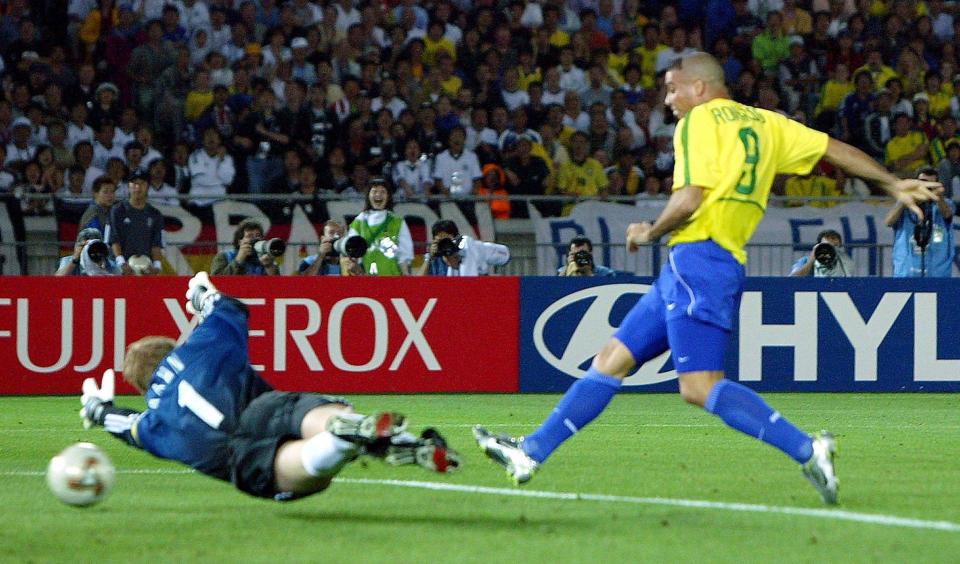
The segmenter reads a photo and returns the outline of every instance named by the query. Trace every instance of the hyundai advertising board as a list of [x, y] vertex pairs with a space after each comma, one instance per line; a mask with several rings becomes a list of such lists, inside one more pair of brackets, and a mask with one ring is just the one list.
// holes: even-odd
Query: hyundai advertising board
[[[739, 327], [730, 342], [726, 362], [727, 375], [762, 391], [960, 391], [960, 281], [953, 280], [748, 278], [739, 314]], [[521, 349], [520, 388], [522, 392], [557, 392], [566, 390], [575, 378], [583, 376], [592, 358], [652, 283], [650, 278], [617, 277], [603, 278], [522, 278], [521, 283]], [[677, 391], [676, 374], [668, 352], [642, 366], [625, 381], [625, 391]]]

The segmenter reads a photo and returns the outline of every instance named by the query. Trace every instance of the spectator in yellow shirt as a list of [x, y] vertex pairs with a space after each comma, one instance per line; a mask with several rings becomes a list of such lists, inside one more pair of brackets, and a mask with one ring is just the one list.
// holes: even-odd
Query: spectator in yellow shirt
[[926, 74], [925, 81], [925, 91], [929, 99], [929, 113], [935, 119], [939, 119], [950, 113], [950, 97], [942, 90], [942, 78], [939, 73], [930, 71]]
[[193, 89], [189, 91], [186, 97], [184, 109], [185, 116], [188, 121], [193, 122], [210, 106], [213, 101], [213, 92], [209, 84], [209, 72], [205, 70], [199, 70], [195, 76]]
[[[810, 175], [804, 176], [793, 176], [786, 180], [784, 190], [784, 196], [805, 197], [838, 197], [843, 196], [843, 188], [846, 178], [844, 174], [840, 169], [836, 169], [833, 177], [826, 175], [818, 165]], [[838, 201], [789, 201], [785, 204], [790, 207], [797, 207], [805, 205], [818, 208], [825, 208], [837, 205]]]
[[903, 177], [912, 176], [915, 171], [924, 166], [928, 165], [927, 158], [929, 147], [926, 136], [922, 132], [912, 129], [911, 118], [905, 114], [897, 114], [894, 119], [894, 135], [886, 145], [885, 156], [885, 164], [893, 173]]
[[[572, 135], [571, 140], [572, 151], [571, 160], [560, 167], [557, 184], [557, 192], [564, 195], [588, 197], [606, 194], [608, 187], [608, 178], [600, 162], [589, 156], [589, 137], [584, 133], [578, 131]], [[570, 203], [564, 206], [563, 215], [567, 214], [574, 204]]]
[[854, 87], [849, 75], [849, 69], [845, 63], [837, 63], [830, 77], [824, 84], [822, 88], [819, 102], [813, 114], [817, 129], [824, 131], [828, 130], [836, 120], [838, 110], [846, 96], [853, 92]]
[[640, 58], [641, 79], [640, 83], [643, 88], [648, 89], [653, 88], [655, 84], [656, 68], [656, 64], [659, 53], [667, 49], [667, 46], [659, 42], [659, 28], [656, 24], [650, 23], [643, 27], [643, 35], [644, 41], [640, 46], [634, 49], [634, 52], [638, 54]]
[[428, 26], [427, 35], [423, 38], [424, 44], [424, 51], [421, 60], [424, 65], [431, 66], [435, 64], [439, 52], [443, 51], [449, 54], [452, 59], [456, 60], [456, 48], [452, 41], [444, 36], [445, 24], [439, 20], [432, 20]]
[[882, 52], [877, 48], [873, 48], [868, 51], [866, 55], [866, 63], [854, 71], [853, 76], [857, 76], [862, 71], [869, 71], [876, 89], [882, 88], [890, 78], [898, 78], [898, 73], [892, 68], [883, 63]]

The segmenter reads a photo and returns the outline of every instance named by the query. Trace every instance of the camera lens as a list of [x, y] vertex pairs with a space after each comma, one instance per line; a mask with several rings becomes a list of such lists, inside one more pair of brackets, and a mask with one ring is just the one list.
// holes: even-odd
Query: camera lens
[[836, 265], [838, 258], [836, 248], [832, 245], [825, 242], [821, 242], [814, 247], [814, 259], [827, 269], [831, 269]]
[[86, 250], [89, 257], [93, 262], [98, 263], [102, 262], [106, 257], [109, 251], [107, 245], [102, 241], [97, 240], [90, 243]]
[[259, 255], [269, 254], [275, 257], [283, 255], [286, 248], [286, 243], [282, 239], [276, 238], [268, 240], [258, 240], [253, 243], [254, 251]]

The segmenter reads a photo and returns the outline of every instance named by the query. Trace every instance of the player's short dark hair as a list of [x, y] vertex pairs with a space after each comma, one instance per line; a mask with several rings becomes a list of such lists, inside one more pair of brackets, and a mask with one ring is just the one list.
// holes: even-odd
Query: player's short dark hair
[[459, 230], [455, 222], [448, 220], [439, 220], [433, 224], [431, 228], [431, 234], [433, 237], [442, 232], [455, 236], [459, 235]]
[[570, 240], [568, 248], [575, 246], [587, 245], [588, 250], [592, 252], [593, 248], [592, 242], [587, 236], [583, 235], [577, 235]]
[[838, 231], [831, 229], [827, 229], [818, 233], [816, 240], [819, 243], [826, 237], [834, 238], [838, 240], [842, 243], [843, 239], [841, 235]]
[[930, 166], [924, 166], [917, 171], [916, 176], [918, 179], [922, 176], [931, 176], [938, 177], [938, 170]]

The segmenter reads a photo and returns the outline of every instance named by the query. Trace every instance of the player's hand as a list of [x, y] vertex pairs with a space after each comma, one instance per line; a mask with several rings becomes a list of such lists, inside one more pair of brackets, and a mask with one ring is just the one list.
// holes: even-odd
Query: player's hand
[[266, 254], [259, 255], [258, 259], [261, 265], [267, 268], [271, 268], [274, 264], [274, 257], [268, 253], [264, 253]]
[[98, 412], [104, 404], [111, 404], [115, 395], [115, 375], [113, 369], [109, 369], [104, 372], [101, 382], [99, 386], [94, 378], [89, 378], [85, 379], [82, 385], [82, 394], [80, 399], [82, 406], [80, 413], [85, 428], [88, 429], [100, 422], [100, 415]]
[[648, 222], [633, 223], [628, 226], [626, 238], [627, 240], [627, 251], [634, 252], [642, 245], [647, 244], [651, 241], [650, 234], [652, 228], [652, 224]]
[[919, 205], [920, 202], [933, 201], [937, 199], [936, 189], [943, 189], [942, 183], [931, 181], [926, 181], [918, 179], [901, 179], [895, 183], [893, 196], [909, 210], [916, 214], [918, 218], [923, 219], [923, 213]]
[[188, 312], [194, 315], [202, 316], [205, 301], [209, 298], [219, 293], [219, 291], [212, 282], [206, 272], [202, 271], [194, 276], [188, 283], [188, 289], [186, 293], [187, 303], [186, 308]]

